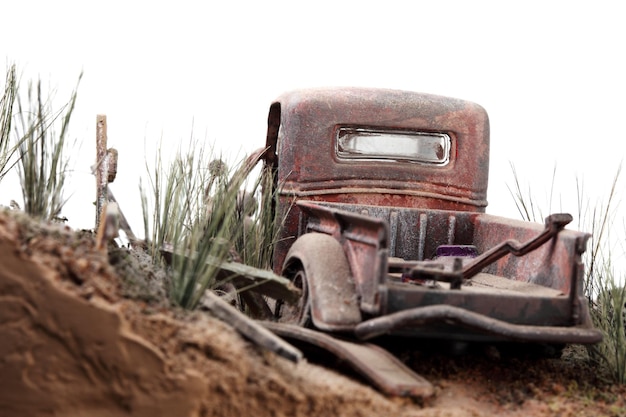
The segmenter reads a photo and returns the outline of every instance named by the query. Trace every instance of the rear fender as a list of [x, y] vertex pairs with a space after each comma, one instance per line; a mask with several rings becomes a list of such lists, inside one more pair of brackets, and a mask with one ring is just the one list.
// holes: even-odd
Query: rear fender
[[298, 238], [289, 251], [283, 266], [283, 273], [297, 264], [301, 264], [305, 272], [308, 283], [311, 311], [311, 317], [314, 325], [321, 330], [330, 331], [351, 331], [361, 320], [361, 314], [357, 295], [349, 264], [341, 245], [337, 240], [328, 235], [320, 233], [307, 233]]

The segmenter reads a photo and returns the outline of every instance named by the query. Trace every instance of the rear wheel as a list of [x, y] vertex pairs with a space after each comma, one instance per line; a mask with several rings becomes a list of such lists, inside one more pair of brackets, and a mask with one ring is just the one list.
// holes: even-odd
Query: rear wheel
[[302, 327], [309, 327], [327, 331], [351, 331], [358, 322], [362, 321], [355, 286], [351, 276], [349, 264], [342, 246], [336, 239], [329, 235], [314, 232], [304, 234], [298, 238], [290, 248], [285, 258], [281, 275], [291, 280], [294, 286], [300, 289], [302, 294], [300, 298], [296, 303], [290, 304], [280, 301], [276, 303], [275, 314], [278, 321], [295, 324]]
[[294, 262], [286, 266], [282, 275], [291, 280], [294, 286], [302, 291], [302, 295], [296, 303], [292, 304], [287, 303], [281, 300], [277, 301], [276, 305], [275, 314], [277, 321], [285, 323], [295, 324], [302, 327], [312, 327], [311, 312], [311, 305], [309, 287], [306, 271], [300, 262]]

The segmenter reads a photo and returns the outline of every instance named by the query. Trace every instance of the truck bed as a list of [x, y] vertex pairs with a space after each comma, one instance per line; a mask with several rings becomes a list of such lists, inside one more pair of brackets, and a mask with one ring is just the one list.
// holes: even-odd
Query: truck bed
[[[442, 245], [472, 245], [479, 255], [507, 240], [524, 242], [535, 237], [545, 229], [543, 224], [510, 219], [483, 213], [399, 207], [354, 205], [342, 203], [314, 202], [320, 206], [326, 207], [334, 212], [336, 217], [338, 211], [352, 213], [352, 219], [335, 220], [343, 232], [354, 227], [359, 229], [348, 233], [354, 242], [369, 233], [369, 239], [380, 234], [377, 250], [384, 250], [388, 260], [399, 259], [409, 262], [414, 261], [420, 262], [435, 259], [438, 247]], [[526, 288], [536, 288], [529, 293], [537, 293], [536, 286], [543, 286], [554, 290], [551, 294], [559, 295], [582, 291], [582, 257], [589, 234], [570, 230], [562, 230], [554, 240], [522, 257], [508, 255], [488, 266], [482, 272], [492, 276], [516, 281], [518, 283], [507, 283], [501, 280], [496, 284], [493, 278], [480, 286], [490, 286], [508, 290]], [[317, 220], [309, 221], [302, 218], [302, 223], [314, 228]], [[328, 220], [319, 219], [320, 225]]]

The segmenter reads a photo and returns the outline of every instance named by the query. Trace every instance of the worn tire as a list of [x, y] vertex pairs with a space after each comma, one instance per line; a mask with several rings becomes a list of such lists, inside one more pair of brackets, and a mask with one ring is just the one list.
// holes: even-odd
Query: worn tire
[[276, 314], [279, 321], [292, 323], [306, 327], [313, 327], [326, 331], [350, 331], [361, 321], [361, 317], [357, 294], [350, 270], [349, 264], [341, 244], [332, 236], [321, 233], [309, 233], [299, 237], [291, 247], [285, 259], [283, 266], [283, 276], [291, 279], [295, 286], [302, 290], [303, 294], [298, 303], [291, 305], [278, 302]]
[[294, 304], [290, 304], [286, 303], [281, 300], [277, 302], [275, 315], [279, 322], [295, 324], [302, 327], [313, 327], [312, 323], [308, 281], [306, 272], [301, 262], [294, 260], [283, 270], [283, 276], [291, 280], [295, 287], [302, 291], [302, 297]]

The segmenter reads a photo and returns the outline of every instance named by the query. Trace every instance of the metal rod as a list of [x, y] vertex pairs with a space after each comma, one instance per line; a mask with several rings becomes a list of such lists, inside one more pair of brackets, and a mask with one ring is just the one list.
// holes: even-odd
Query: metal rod
[[526, 242], [522, 244], [516, 240], [512, 239], [503, 242], [474, 259], [471, 263], [464, 267], [462, 273], [464, 279], [468, 279], [475, 275], [490, 264], [510, 253], [516, 256], [522, 256], [538, 248], [553, 238], [568, 224], [572, 221], [572, 216], [565, 213], [549, 215], [544, 222], [546, 226], [542, 233]]

